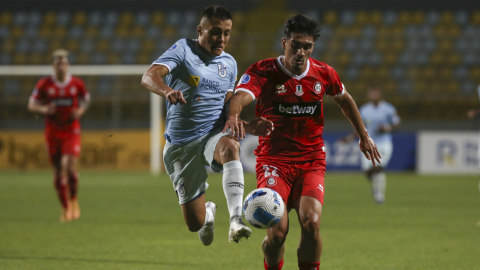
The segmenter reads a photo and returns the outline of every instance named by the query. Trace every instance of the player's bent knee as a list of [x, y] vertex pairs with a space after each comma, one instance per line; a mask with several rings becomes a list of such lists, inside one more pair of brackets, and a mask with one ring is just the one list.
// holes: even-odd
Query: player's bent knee
[[239, 142], [236, 141], [228, 137], [223, 137], [227, 139], [222, 140], [222, 144], [220, 146], [219, 153], [222, 160], [222, 163], [224, 163], [237, 159], [239, 155], [240, 147]]
[[301, 221], [302, 234], [303, 236], [309, 238], [313, 238], [319, 234], [320, 229], [320, 225], [319, 218], [317, 217], [308, 217]]

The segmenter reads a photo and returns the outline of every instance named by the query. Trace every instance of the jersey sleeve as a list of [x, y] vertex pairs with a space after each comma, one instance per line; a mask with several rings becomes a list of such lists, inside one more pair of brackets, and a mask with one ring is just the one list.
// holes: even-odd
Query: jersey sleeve
[[29, 101], [32, 102], [41, 102], [45, 99], [46, 95], [45, 96], [45, 91], [44, 87], [45, 81], [46, 80], [42, 79], [38, 81], [32, 93], [29, 98]]
[[388, 106], [390, 107], [388, 116], [390, 124], [395, 125], [396, 125], [400, 123], [400, 118], [397, 113], [396, 108], [392, 105]]
[[227, 90], [227, 92], [233, 92], [235, 88], [235, 83], [237, 79], [238, 71], [237, 64], [235, 60], [233, 60], [234, 64], [234, 69], [233, 69], [231, 81]]
[[243, 91], [249, 93], [253, 99], [257, 99], [260, 95], [261, 91], [267, 80], [267, 74], [261, 66], [261, 61], [252, 65], [240, 79], [239, 83], [236, 88], [236, 91]]
[[89, 101], [90, 99], [90, 94], [87, 90], [83, 81], [79, 79], [78, 82], [79, 91], [78, 92], [78, 97], [86, 101]]
[[185, 40], [183, 39], [178, 41], [163, 54], [155, 61], [151, 64], [154, 65], [162, 65], [166, 67], [169, 71], [170, 72], [183, 62], [185, 59]]
[[342, 96], [345, 92], [345, 88], [339, 77], [337, 73], [333, 68], [329, 67], [329, 84], [326, 90], [326, 94], [333, 97], [338, 97]]

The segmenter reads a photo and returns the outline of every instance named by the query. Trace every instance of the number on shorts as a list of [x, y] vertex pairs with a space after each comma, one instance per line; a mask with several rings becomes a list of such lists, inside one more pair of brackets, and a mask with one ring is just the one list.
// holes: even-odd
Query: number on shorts
[[264, 165], [263, 164], [263, 168], [265, 171], [265, 177], [267, 177], [272, 176], [277, 177], [279, 176], [277, 172], [278, 168], [274, 166]]

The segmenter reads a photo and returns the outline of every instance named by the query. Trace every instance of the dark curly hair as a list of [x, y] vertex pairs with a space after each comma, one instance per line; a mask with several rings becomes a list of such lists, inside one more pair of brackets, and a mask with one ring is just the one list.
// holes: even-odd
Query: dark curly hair
[[313, 37], [315, 42], [320, 36], [320, 30], [321, 28], [319, 23], [313, 19], [302, 14], [298, 14], [289, 18], [285, 23], [285, 28], [284, 33], [286, 38], [288, 38], [294, 33], [298, 33]]
[[202, 13], [201, 18], [205, 18], [209, 20], [213, 18], [214, 17], [218, 18], [221, 20], [232, 20], [232, 16], [230, 12], [225, 8], [219, 5], [212, 5], [205, 8]]

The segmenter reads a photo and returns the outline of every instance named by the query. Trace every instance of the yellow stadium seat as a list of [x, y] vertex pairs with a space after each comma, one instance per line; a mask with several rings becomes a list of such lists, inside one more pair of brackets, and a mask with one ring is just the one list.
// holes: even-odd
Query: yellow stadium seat
[[137, 57], [137, 64], [150, 64], [152, 62], [151, 55], [143, 52], [144, 53], [140, 53]]
[[23, 27], [19, 26], [13, 26], [11, 29], [10, 35], [15, 38], [19, 38], [23, 36], [24, 31]]
[[99, 52], [105, 52], [110, 48], [110, 44], [109, 44], [108, 40], [104, 39], [102, 39], [98, 41], [96, 45], [96, 51]]
[[115, 32], [117, 37], [119, 37], [123, 38], [128, 36], [129, 34], [129, 29], [126, 27], [122, 25], [120, 25], [116, 30]]
[[398, 55], [397, 53], [393, 52], [386, 52], [383, 56], [383, 61], [386, 66], [392, 66], [397, 63]]
[[79, 43], [78, 40], [68, 40], [66, 44], [66, 49], [70, 51], [71, 52], [77, 52], [79, 47]]
[[58, 39], [53, 39], [49, 41], [51, 42], [50, 43], [48, 47], [49, 47], [49, 52], [52, 52], [57, 49], [65, 47], [64, 46], [64, 44]]
[[445, 61], [445, 55], [441, 52], [436, 52], [431, 55], [431, 64], [436, 65], [440, 65], [444, 63]]
[[73, 17], [73, 24], [76, 25], [83, 25], [85, 24], [87, 20], [87, 16], [85, 12], [81, 11], [77, 12], [76, 12]]
[[15, 64], [22, 65], [27, 64], [27, 56], [26, 54], [18, 53], [14, 55], [12, 60], [13, 64]]
[[38, 65], [45, 64], [43, 54], [37, 53], [33, 53], [29, 58], [29, 64]]
[[425, 21], [425, 13], [421, 11], [416, 11], [411, 14], [412, 23], [417, 24], [423, 24]]
[[44, 17], [43, 20], [43, 24], [49, 26], [55, 24], [57, 19], [57, 14], [54, 12], [47, 12]]
[[452, 40], [449, 38], [442, 38], [439, 43], [438, 47], [438, 51], [439, 50], [443, 52], [447, 52], [451, 51], [453, 47]]
[[145, 52], [151, 53], [156, 47], [156, 43], [152, 39], [148, 39], [143, 42], [142, 43], [142, 51]]
[[460, 89], [460, 85], [457, 81], [451, 80], [447, 82], [445, 88], [446, 91], [452, 93], [458, 93], [458, 92]]
[[338, 21], [338, 15], [336, 11], [330, 10], [328, 11], [326, 11], [323, 16], [323, 23], [330, 25], [336, 25]]
[[127, 26], [131, 25], [133, 23], [134, 19], [134, 17], [132, 13], [128, 12], [123, 12], [120, 17], [120, 24]]
[[110, 53], [107, 57], [108, 64], [119, 64], [121, 63], [121, 59], [120, 58], [117, 54], [113, 53]]
[[78, 55], [77, 53], [76, 64], [89, 64], [89, 54], [85, 53], [79, 53]]
[[455, 66], [460, 64], [462, 60], [462, 56], [459, 54], [455, 52], [451, 51], [451, 53], [450, 51], [446, 57], [446, 63], [448, 63], [450, 65]]
[[99, 29], [97, 27], [93, 26], [88, 26], [90, 27], [87, 27], [84, 33], [85, 37], [90, 38], [95, 38], [97, 37], [99, 33]]
[[14, 50], [15, 46], [15, 41], [14, 43], [13, 39], [7, 39], [0, 43], [1, 52], [2, 51], [7, 53], [11, 53]]
[[3, 11], [0, 15], [0, 25], [10, 25], [12, 21], [12, 16], [11, 12], [7, 11]]
[[480, 67], [476, 66], [478, 67], [473, 67], [470, 71], [470, 78], [474, 80], [477, 80], [478, 81], [480, 77]]
[[176, 36], [177, 32], [174, 26], [168, 25], [166, 26], [165, 26], [163, 30], [164, 30], [163, 32], [164, 36], [169, 37], [167, 38], [172, 38]]
[[417, 82], [416, 82], [414, 86], [414, 91], [417, 92], [421, 93], [422, 92], [427, 92], [429, 88], [428, 85], [425, 80], [421, 80]]
[[381, 25], [382, 23], [382, 13], [379, 11], [375, 11], [371, 13], [370, 18], [370, 23], [374, 24], [375, 25]]
[[397, 23], [401, 25], [411, 24], [413, 20], [413, 17], [411, 12], [407, 11], [401, 11], [398, 17]]
[[351, 60], [351, 57], [349, 53], [343, 52], [345, 53], [341, 53], [338, 57], [338, 64], [343, 67], [349, 64]]
[[[237, 11], [235, 12], [233, 12], [232, 15], [233, 22], [235, 23], [235, 28], [242, 29], [244, 29], [243, 28], [245, 21], [245, 14], [243, 12]], [[237, 35], [237, 33], [239, 32], [235, 31]]]
[[165, 20], [165, 17], [163, 13], [161, 12], [154, 12], [151, 17], [151, 23], [154, 25], [163, 25]]
[[134, 29], [131, 29], [130, 35], [134, 37], [143, 37], [145, 33], [145, 31], [144, 27], [140, 26], [136, 26], [134, 27], [132, 28]]
[[441, 24], [450, 25], [454, 24], [454, 14], [450, 11], [445, 11], [441, 14], [440, 23]]
[[396, 91], [397, 87], [397, 85], [395, 81], [393, 80], [388, 80], [384, 82], [380, 87], [384, 93], [394, 93]]
[[66, 36], [67, 31], [65, 27], [61, 26], [58, 26], [53, 29], [52, 33], [55, 38], [62, 38]]
[[360, 11], [358, 12], [357, 13], [356, 20], [356, 24], [359, 25], [361, 25], [369, 23], [370, 20], [369, 19], [370, 14], [365, 11]]

